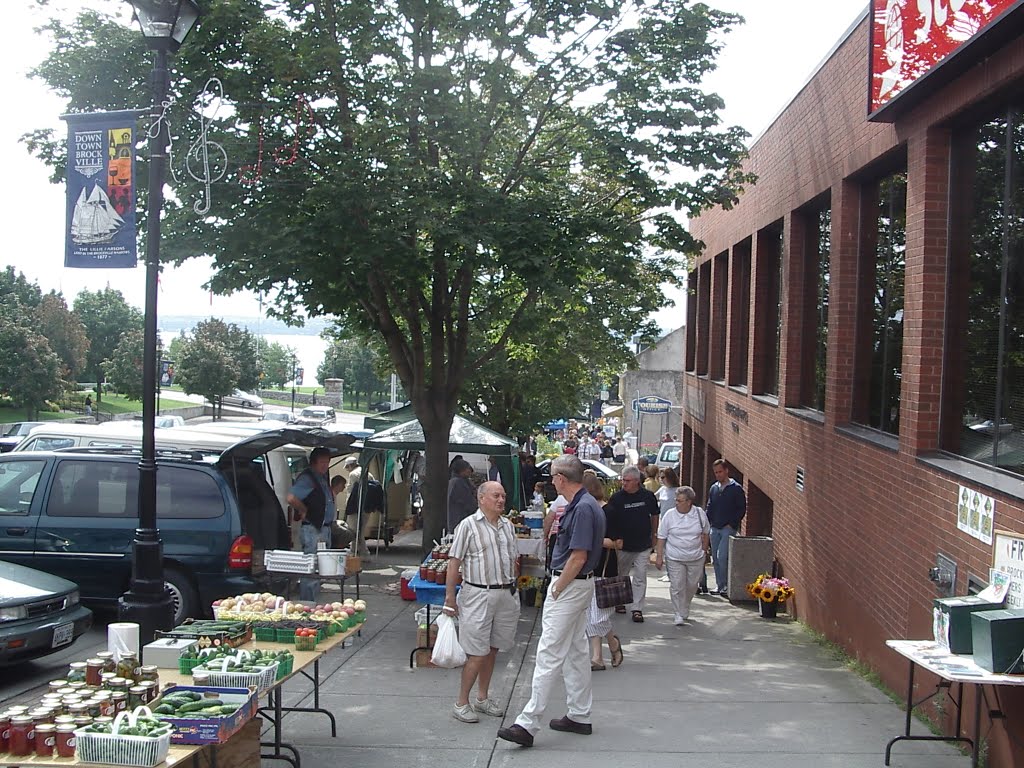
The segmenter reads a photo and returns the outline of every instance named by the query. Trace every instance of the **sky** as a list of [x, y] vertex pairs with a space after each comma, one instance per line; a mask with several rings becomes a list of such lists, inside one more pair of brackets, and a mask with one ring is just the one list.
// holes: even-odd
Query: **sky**
[[[65, 199], [63, 186], [49, 184], [49, 170], [17, 141], [21, 135], [38, 128], [53, 128], [62, 136], [67, 130], [59, 119], [64, 103], [41, 83], [24, 75], [46, 55], [48, 41], [33, 31], [44, 19], [33, 3], [5, 2], [4, 22], [0, 27], [0, 100], [9, 110], [0, 123], [0, 162], [7, 170], [8, 183], [0, 188], [0, 221], [6, 232], [0, 266], [12, 265], [45, 290], [61, 290], [70, 303], [81, 289], [98, 290], [108, 286], [122, 292], [130, 303], [143, 308], [145, 271], [141, 261], [135, 270], [67, 269], [63, 268]], [[728, 33], [717, 70], [708, 77], [705, 86], [724, 98], [723, 123], [742, 126], [756, 139], [802, 87], [845, 32], [867, 7], [867, 0], [706, 0], [710, 6], [742, 15], [747, 22]], [[176, 268], [164, 268], [157, 308], [159, 314], [235, 316], [255, 319], [259, 314], [258, 300], [250, 293], [212, 297], [202, 287], [211, 275], [211, 260], [199, 256]], [[681, 290], [666, 292], [678, 305], [655, 314], [654, 318], [665, 332], [681, 326], [685, 317]], [[118, 4], [112, 0], [52, 0], [53, 4], [85, 8], [108, 9]], [[139, 83], [139, 106], [147, 106], [148, 84]]]

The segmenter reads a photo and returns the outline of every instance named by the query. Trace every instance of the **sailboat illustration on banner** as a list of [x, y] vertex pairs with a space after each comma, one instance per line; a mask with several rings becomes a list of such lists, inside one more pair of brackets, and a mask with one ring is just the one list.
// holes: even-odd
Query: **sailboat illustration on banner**
[[71, 226], [72, 242], [79, 244], [109, 243], [125, 224], [124, 220], [116, 211], [106, 193], [100, 185], [95, 185], [88, 197], [83, 187], [75, 206]]

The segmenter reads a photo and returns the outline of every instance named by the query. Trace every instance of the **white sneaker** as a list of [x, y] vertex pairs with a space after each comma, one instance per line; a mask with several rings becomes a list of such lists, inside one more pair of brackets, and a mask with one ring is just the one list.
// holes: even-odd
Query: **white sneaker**
[[465, 723], [476, 723], [480, 721], [472, 705], [471, 704], [461, 705], [455, 704], [453, 708], [453, 716], [458, 720]]
[[678, 615], [674, 616], [674, 622], [675, 626], [684, 626], [685, 618]]
[[492, 699], [488, 698], [484, 700], [471, 700], [472, 707], [476, 712], [495, 717], [502, 717], [504, 714], [504, 708]]

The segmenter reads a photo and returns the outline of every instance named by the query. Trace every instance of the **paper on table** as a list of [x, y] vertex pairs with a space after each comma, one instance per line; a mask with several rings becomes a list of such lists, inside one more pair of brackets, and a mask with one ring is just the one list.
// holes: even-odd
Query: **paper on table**
[[996, 570], [990, 570], [990, 585], [977, 595], [983, 599], [993, 602], [1000, 603], [1004, 601], [1009, 590], [1011, 579], [1010, 575], [1005, 572]]

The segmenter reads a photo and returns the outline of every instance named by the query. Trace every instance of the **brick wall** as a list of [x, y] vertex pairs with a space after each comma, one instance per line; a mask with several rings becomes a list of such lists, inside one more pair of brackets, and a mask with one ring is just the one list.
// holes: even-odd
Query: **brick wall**
[[[926, 577], [938, 551], [959, 563], [957, 593], [966, 593], [968, 573], [985, 579], [992, 561], [992, 548], [956, 529], [956, 498], [960, 482], [996, 498], [996, 528], [1024, 533], [1024, 482], [1009, 481], [1002, 491], [922, 463], [922, 457], [939, 446], [945, 324], [951, 123], [978, 111], [978, 105], [1023, 92], [1024, 48], [1019, 42], [1000, 49], [890, 125], [866, 121], [867, 19], [841, 45], [752, 149], [746, 166], [760, 178], [731, 211], [713, 210], [692, 221], [692, 232], [706, 247], [696, 266], [698, 306], [689, 312], [695, 322], [695, 372], [686, 373], [686, 386], [707, 398], [703, 422], [685, 414], [684, 476], [704, 498], [710, 479], [710, 462], [720, 454], [737, 467], [752, 498], [750, 530], [771, 527], [779, 566], [799, 589], [794, 608], [798, 617], [880, 672], [891, 689], [904, 691], [907, 664], [883, 645], [887, 638], [930, 638], [934, 586]], [[858, 325], [867, 313], [858, 311], [858, 297], [865, 297], [858, 255], [868, 237], [861, 213], [861, 184], [904, 162], [907, 173], [906, 291], [900, 435], [889, 438], [850, 425], [858, 417], [855, 394], [865, 381], [864, 348], [858, 349]], [[805, 291], [814, 287], [804, 263], [805, 225], [798, 210], [825, 194], [830, 195], [832, 218], [826, 409], [823, 415], [800, 409], [808, 382], [804, 351], [814, 344]], [[723, 337], [732, 310], [720, 305], [718, 285], [732, 271], [721, 260], [749, 237], [753, 238], [750, 342], [746, 389], [710, 380], [721, 374], [713, 345], [734, 341]], [[778, 399], [757, 396], [768, 361], [765, 255], [772, 225], [784, 223], [780, 392]], [[1013, 766], [1015, 743], [1024, 743], [1024, 717], [1016, 706], [1023, 698], [1008, 690], [1001, 695], [1009, 720], [981, 723], [990, 743], [990, 765]], [[804, 491], [796, 490], [797, 467], [804, 469]], [[921, 674], [919, 694], [935, 683]]]

